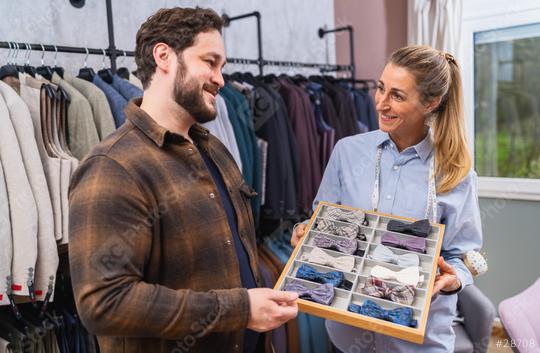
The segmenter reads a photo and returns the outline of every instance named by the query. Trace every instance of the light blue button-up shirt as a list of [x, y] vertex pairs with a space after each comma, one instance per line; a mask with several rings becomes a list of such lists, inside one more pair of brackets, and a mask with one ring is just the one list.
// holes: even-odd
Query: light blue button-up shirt
[[[425, 218], [428, 190], [429, 166], [434, 151], [429, 135], [418, 144], [399, 152], [387, 133], [378, 130], [345, 138], [337, 142], [325, 172], [313, 207], [321, 200], [368, 210], [372, 209], [372, 197], [374, 186], [377, 150], [378, 146], [383, 146], [381, 162], [379, 212], [419, 219]], [[454, 267], [463, 287], [473, 283], [472, 275], [462, 261], [462, 255], [471, 250], [480, 250], [482, 243], [482, 234], [477, 192], [477, 179], [475, 171], [471, 171], [453, 190], [445, 194], [437, 195], [437, 215], [439, 223], [445, 224], [445, 231], [441, 253], [445, 260]], [[374, 351], [383, 353], [390, 352], [453, 352], [455, 335], [451, 325], [456, 311], [457, 295], [436, 295], [431, 303], [424, 344], [419, 345], [379, 334], [375, 334], [327, 320], [328, 332], [334, 344], [344, 352]]]

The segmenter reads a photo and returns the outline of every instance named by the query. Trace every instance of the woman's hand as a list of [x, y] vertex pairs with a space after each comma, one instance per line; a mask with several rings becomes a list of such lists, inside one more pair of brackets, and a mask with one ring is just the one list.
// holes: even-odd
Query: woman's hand
[[438, 259], [439, 272], [441, 272], [436, 276], [432, 296], [435, 295], [441, 291], [446, 292], [451, 292], [461, 287], [461, 283], [456, 274], [455, 269], [451, 265], [444, 261], [443, 257], [441, 255]]
[[297, 247], [296, 246], [304, 235], [307, 224], [299, 223], [295, 228], [291, 238], [291, 244], [293, 247]]

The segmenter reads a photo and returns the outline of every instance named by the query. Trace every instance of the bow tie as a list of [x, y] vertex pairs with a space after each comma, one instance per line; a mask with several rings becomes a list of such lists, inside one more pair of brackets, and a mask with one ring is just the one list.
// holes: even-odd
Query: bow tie
[[400, 255], [398, 254], [394, 254], [386, 245], [378, 244], [371, 256], [372, 259], [378, 261], [395, 264], [402, 267], [406, 267], [419, 266], [419, 259], [418, 255], [409, 253]]
[[404, 249], [421, 253], [425, 253], [426, 249], [426, 239], [417, 237], [412, 238], [408, 238], [402, 239], [398, 235], [390, 233], [384, 233], [381, 239], [381, 243], [385, 245]]
[[382, 266], [376, 265], [371, 270], [370, 275], [377, 278], [384, 280], [393, 280], [398, 282], [404, 285], [411, 285], [415, 287], [421, 282], [423, 282], [423, 276], [421, 276], [418, 267], [410, 267], [396, 272]]
[[314, 269], [313, 267], [306, 264], [302, 264], [298, 269], [296, 273], [296, 278], [298, 278], [323, 284], [329, 283], [334, 287], [338, 287], [349, 291], [352, 287], [352, 282], [345, 280], [343, 273], [338, 271], [328, 272], [320, 272]]
[[359, 226], [355, 224], [350, 223], [344, 224], [339, 224], [333, 221], [325, 219], [318, 219], [315, 226], [315, 230], [326, 233], [351, 239], [358, 238], [364, 241], [366, 240], [366, 235], [362, 234]]
[[322, 234], [318, 234], [314, 239], [315, 246], [322, 248], [336, 250], [343, 253], [350, 255], [354, 254], [357, 249], [357, 241], [354, 239], [345, 239], [335, 240], [329, 237]]
[[329, 305], [332, 303], [334, 296], [334, 287], [330, 284], [323, 284], [312, 289], [308, 287], [297, 281], [291, 281], [284, 286], [283, 290], [288, 291], [293, 291], [298, 293], [300, 298], [310, 300], [322, 304]]
[[341, 221], [355, 224], [359, 226], [364, 224], [367, 220], [363, 211], [357, 210], [356, 211], [343, 209], [339, 208], [328, 208], [324, 213], [324, 217], [332, 219], [337, 221]]
[[314, 248], [309, 255], [303, 254], [300, 260], [307, 261], [313, 263], [331, 267], [344, 271], [348, 272], [352, 272], [355, 264], [355, 259], [351, 256], [344, 256], [334, 257], [326, 253], [320, 248]]
[[428, 236], [431, 229], [431, 226], [428, 219], [424, 219], [411, 223], [406, 223], [396, 220], [390, 220], [387, 226], [387, 230], [400, 233], [409, 234], [424, 238]]
[[350, 304], [348, 308], [349, 311], [368, 316], [380, 319], [402, 325], [410, 327], [417, 327], [417, 320], [413, 319], [413, 310], [410, 308], [398, 308], [389, 310], [385, 310], [374, 302], [370, 300], [366, 300], [362, 305]]
[[410, 305], [413, 303], [415, 295], [414, 287], [409, 285], [401, 285], [390, 287], [384, 282], [381, 279], [373, 277], [369, 277], [368, 281], [367, 281], [362, 290], [366, 294], [375, 297], [387, 299], [391, 300], [391, 301], [403, 304]]

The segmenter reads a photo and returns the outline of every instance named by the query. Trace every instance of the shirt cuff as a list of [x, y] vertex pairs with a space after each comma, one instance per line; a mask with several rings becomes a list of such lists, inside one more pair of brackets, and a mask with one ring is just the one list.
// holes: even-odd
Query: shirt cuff
[[213, 290], [213, 291], [217, 296], [219, 304], [218, 316], [219, 318], [217, 326], [214, 331], [220, 332], [241, 330], [246, 328], [248, 324], [250, 313], [250, 303], [247, 289], [243, 288], [233, 288], [235, 289]]
[[441, 294], [446, 295], [458, 294], [467, 286], [473, 284], [473, 279], [472, 275], [466, 266], [461, 258], [455, 257], [456, 258], [451, 258], [445, 261], [454, 267], [457, 276], [461, 283], [461, 286], [455, 290], [450, 292], [446, 292], [440, 291]]

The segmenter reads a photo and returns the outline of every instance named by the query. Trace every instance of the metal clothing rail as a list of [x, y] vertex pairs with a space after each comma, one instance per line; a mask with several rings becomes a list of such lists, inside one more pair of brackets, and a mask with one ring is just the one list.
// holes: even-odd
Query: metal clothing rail
[[261, 14], [257, 11], [252, 12], [232, 17], [225, 14], [222, 17], [224, 22], [224, 26], [227, 27], [234, 21], [251, 17], [256, 17], [257, 21], [257, 36], [258, 58], [257, 60], [252, 59], [232, 58], [228, 58], [227, 61], [233, 63], [258, 65], [259, 69], [259, 74], [263, 76], [263, 70], [264, 66], [302, 67], [303, 68], [319, 68], [321, 72], [342, 71], [350, 71], [353, 79], [355, 75], [354, 48], [353, 39], [353, 28], [350, 26], [328, 30], [319, 29], [319, 37], [323, 38], [324, 34], [334, 32], [345, 30], [348, 30], [350, 34], [350, 42], [351, 61], [350, 65], [335, 65], [319, 63], [310, 63], [290, 61], [266, 60], [263, 58], [262, 45]]
[[347, 26], [331, 29], [327, 29], [319, 28], [318, 33], [319, 37], [322, 38], [326, 35], [325, 34], [343, 31], [349, 31], [349, 44], [351, 75], [351, 80], [356, 79], [356, 73], [354, 51], [354, 32], [352, 26], [349, 25]]
[[[351, 65], [336, 65], [320, 63], [311, 63], [290, 61], [268, 60], [263, 59], [262, 41], [261, 14], [257, 11], [253, 12], [231, 17], [225, 14], [222, 16], [224, 21], [224, 26], [227, 27], [234, 21], [251, 17], [255, 17], [257, 21], [257, 39], [258, 59], [234, 58], [227, 58], [228, 63], [241, 64], [257, 65], [259, 69], [259, 74], [263, 76], [263, 70], [264, 66], [273, 66], [301, 68], [319, 68], [321, 72], [344, 71], [351, 71], [353, 79], [355, 74], [354, 57], [354, 51], [352, 39], [352, 27], [350, 26], [328, 30], [319, 29], [319, 35], [321, 38], [327, 33], [345, 30], [349, 30], [350, 34], [351, 56]], [[134, 51], [120, 50], [115, 47], [113, 17], [111, 0], [106, 0], [109, 46], [103, 49], [57, 45], [0, 41], [0, 48], [11, 49], [17, 51], [32, 51], [72, 53], [81, 54], [104, 55], [109, 57], [111, 70], [114, 74], [117, 68], [116, 61], [117, 57], [127, 56], [134, 57]]]

